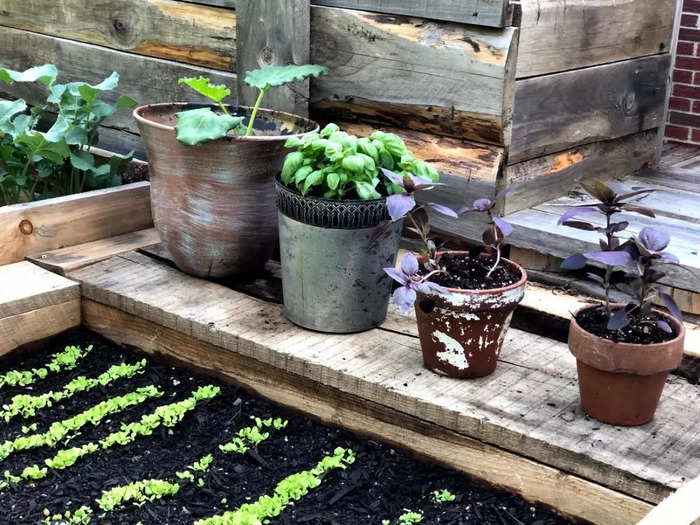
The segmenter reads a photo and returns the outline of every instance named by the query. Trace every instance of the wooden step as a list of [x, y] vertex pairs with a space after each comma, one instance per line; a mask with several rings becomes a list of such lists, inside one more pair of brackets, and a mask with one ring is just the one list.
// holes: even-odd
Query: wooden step
[[[580, 408], [575, 362], [564, 343], [515, 329], [509, 331], [496, 373], [475, 381], [461, 381], [440, 376], [424, 370], [413, 319], [391, 312], [381, 328], [358, 334], [330, 335], [302, 330], [284, 319], [280, 305], [256, 299], [219, 284], [188, 277], [165, 263], [137, 253], [129, 253], [68, 273], [82, 284], [86, 325], [115, 339], [156, 351], [234, 379], [274, 399], [284, 393], [282, 402], [327, 420], [381, 437], [384, 430], [371, 425], [376, 410], [383, 412], [383, 425], [414, 422], [402, 436], [394, 427], [393, 439], [416, 451], [442, 461], [489, 482], [497, 484], [581, 518], [600, 523], [633, 523], [700, 470], [700, 456], [695, 438], [700, 429], [700, 389], [677, 376], [670, 376], [654, 422], [639, 428], [617, 428], [588, 419]], [[426, 431], [436, 431], [448, 448], [429, 449]], [[289, 384], [309, 385], [301, 397], [287, 388]], [[353, 399], [352, 408], [365, 419], [355, 421], [343, 402]], [[496, 461], [496, 449], [508, 460]], [[251, 367], [257, 367], [258, 375], [252, 378]], [[554, 483], [550, 476], [559, 470]]]

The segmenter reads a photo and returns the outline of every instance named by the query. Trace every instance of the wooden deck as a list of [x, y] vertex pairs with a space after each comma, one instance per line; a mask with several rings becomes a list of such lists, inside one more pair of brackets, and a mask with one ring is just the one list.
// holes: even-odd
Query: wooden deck
[[700, 471], [700, 389], [678, 376], [670, 377], [654, 422], [640, 428], [610, 427], [587, 418], [580, 409], [574, 360], [564, 343], [511, 328], [496, 373], [480, 380], [462, 381], [435, 375], [423, 369], [414, 320], [392, 310], [382, 328], [354, 335], [327, 335], [304, 330], [285, 321], [279, 304], [258, 299], [218, 284], [186, 276], [165, 262], [133, 251], [68, 273], [82, 285], [84, 324], [113, 339], [156, 351], [223, 375], [276, 400], [330, 422], [401, 444], [427, 457], [446, 462], [474, 476], [558, 508], [565, 513], [599, 523], [636, 523], [649, 509]]

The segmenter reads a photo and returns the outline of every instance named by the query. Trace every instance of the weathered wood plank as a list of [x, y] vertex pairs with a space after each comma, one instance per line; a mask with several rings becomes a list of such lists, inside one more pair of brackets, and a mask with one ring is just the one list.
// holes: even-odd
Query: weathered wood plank
[[109, 3], [94, 3], [81, 0], [64, 0], [59, 2], [36, 0], [4, 0], [0, 17], [0, 25], [79, 41], [134, 53], [235, 72], [236, 26], [236, 16], [233, 10], [210, 7], [171, 0], [124, 0]]
[[77, 269], [109, 258], [116, 255], [159, 243], [160, 239], [158, 232], [153, 228], [117, 236], [41, 253], [28, 257], [28, 260], [41, 267], [61, 275]]
[[327, 335], [302, 330], [283, 319], [280, 305], [261, 302], [213, 283], [195, 279], [137, 253], [129, 253], [70, 273], [71, 277], [81, 282], [84, 297], [229, 350], [348, 393], [453, 430], [464, 435], [525, 456], [649, 502], [658, 502], [680, 485], [680, 480], [700, 468], [700, 445], [693, 439], [700, 429], [700, 391], [676, 375], [670, 378], [654, 422], [646, 427], [620, 430], [586, 419], [579, 406], [574, 359], [563, 344], [516, 330], [508, 332], [500, 365], [492, 376], [476, 381], [455, 380], [424, 372], [417, 338], [382, 329], [352, 335]]
[[510, 3], [506, 0], [382, 0], [311, 0], [316, 5], [357, 9], [381, 13], [405, 15], [485, 26], [502, 27], [509, 25], [511, 16]]
[[264, 363], [141, 318], [91, 300], [85, 300], [82, 305], [85, 324], [90, 328], [119, 343], [136, 346], [147, 352], [166, 356], [183, 364], [214, 374], [285, 406], [312, 416], [328, 424], [339, 425], [359, 434], [407, 449], [423, 458], [439, 462], [481, 480], [517, 492], [530, 501], [546, 503], [565, 515], [601, 523], [632, 524], [651, 508], [649, 504], [603, 487], [594, 483], [472, 439], [443, 427], [308, 379], [300, 375], [282, 371]]
[[512, 139], [509, 151], [509, 163], [513, 164], [532, 158], [568, 149], [575, 146], [603, 140], [608, 140], [658, 127], [663, 124], [670, 59], [667, 54], [593, 67], [516, 81]]
[[497, 144], [509, 143], [512, 112], [513, 63], [517, 44], [517, 29], [488, 30], [471, 26], [433, 22], [421, 19], [315, 6], [312, 10], [312, 62], [329, 66], [330, 74], [312, 81], [311, 97], [312, 111], [322, 120], [347, 120], [352, 119]]
[[56, 275], [29, 262], [22, 261], [16, 263], [0, 266], [0, 289], [2, 293], [0, 297], [0, 319], [21, 314], [49, 306], [81, 298], [78, 283]]
[[638, 182], [674, 189], [695, 192], [700, 192], [700, 170], [694, 170], [661, 165], [655, 168], [644, 168], [635, 178]]
[[[259, 91], [243, 82], [247, 71], [270, 65], [307, 64], [310, 60], [310, 4], [308, 0], [257, 0], [240, 2], [237, 11], [241, 23], [237, 44], [238, 76], [238, 96], [240, 104], [250, 106], [255, 104]], [[309, 80], [275, 88], [265, 95], [264, 107], [296, 114], [304, 116], [308, 116]]]
[[517, 77], [521, 78], [574, 69], [669, 51], [672, 36], [675, 0], [599, 0], [592, 2], [581, 0], [570, 1], [556, 0], [521, 0], [521, 13], [515, 13], [521, 29], [520, 48], [517, 65]]
[[99, 190], [41, 201], [0, 207], [0, 265], [22, 260], [29, 255], [101, 239], [152, 227], [150, 203], [150, 184], [146, 182], [140, 182], [113, 188]]
[[621, 138], [584, 145], [575, 148], [511, 165], [504, 170], [504, 186], [517, 184], [518, 188], [506, 196], [504, 204], [504, 213], [511, 213], [564, 195], [582, 181], [590, 180], [596, 178], [609, 179], [629, 176], [646, 165], [653, 165], [656, 161], [656, 130], [651, 130]]
[[700, 501], [697, 496], [700, 491], [700, 476], [686, 483], [672, 495], [663, 501], [641, 520], [638, 525], [665, 525], [669, 524], [690, 525], [697, 522], [696, 520], [700, 519]]
[[[145, 57], [92, 45], [9, 28], [0, 31], [0, 65], [20, 70], [48, 62], [57, 64], [59, 69], [59, 82], [84, 81], [94, 84], [99, 82], [115, 70], [121, 75], [118, 92], [133, 97], [141, 104], [174, 101], [200, 101], [204, 99], [186, 86], [177, 84], [177, 78], [184, 76], [208, 76], [213, 82], [235, 87], [236, 74], [228, 73], [155, 58]], [[7, 95], [23, 98], [31, 105], [45, 104], [47, 94], [43, 85], [22, 83], [8, 84], [0, 83], [0, 96]], [[120, 110], [104, 122], [109, 126], [138, 133], [136, 124], [129, 110]], [[116, 102], [117, 94], [104, 94], [104, 100], [112, 103]], [[235, 91], [229, 99], [233, 103], [236, 99]]]

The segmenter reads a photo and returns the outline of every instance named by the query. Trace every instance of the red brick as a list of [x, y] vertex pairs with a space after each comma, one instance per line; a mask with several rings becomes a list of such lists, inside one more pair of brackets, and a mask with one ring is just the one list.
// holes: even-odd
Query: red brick
[[695, 74], [694, 72], [694, 80], [693, 84], [698, 85], [700, 85], [700, 72], [696, 72]]
[[669, 122], [677, 125], [693, 127], [700, 128], [700, 115], [675, 111], [670, 112]]
[[685, 42], [679, 41], [677, 45], [677, 55], [687, 55], [691, 56], [694, 54], [694, 50], [695, 44], [692, 42]]
[[675, 68], [682, 69], [697, 71], [700, 71], [700, 58], [687, 57], [683, 56], [677, 56]]
[[681, 111], [690, 111], [691, 103], [689, 99], [680, 98], [676, 97], [670, 97], [669, 108], [671, 109]]
[[679, 35], [679, 39], [685, 41], [693, 41], [697, 42], [700, 41], [700, 30], [696, 29], [684, 28], [680, 28]]
[[691, 139], [693, 142], [700, 143], [700, 129], [694, 129], [693, 131], [692, 129], [692, 134]]
[[692, 14], [683, 14], [681, 18], [681, 26], [685, 27], [696, 28], [698, 24], [698, 15]]
[[694, 103], [693, 101], [692, 112], [695, 113], [700, 114], [700, 101], [695, 101]]
[[667, 125], [665, 129], [665, 136], [674, 139], [684, 141], [688, 140], [690, 131], [689, 128], [672, 125]]
[[695, 99], [700, 100], [700, 86], [689, 86], [681, 84], [674, 84], [672, 95], [677, 97], [681, 97]]
[[[675, 82], [687, 84], [692, 84], [693, 78], [693, 72], [689, 71], [681, 70], [675, 70], [673, 73], [673, 81]], [[694, 74], [697, 76], [699, 73]]]
[[685, 12], [700, 13], [700, 0], [685, 0], [683, 6], [683, 11]]

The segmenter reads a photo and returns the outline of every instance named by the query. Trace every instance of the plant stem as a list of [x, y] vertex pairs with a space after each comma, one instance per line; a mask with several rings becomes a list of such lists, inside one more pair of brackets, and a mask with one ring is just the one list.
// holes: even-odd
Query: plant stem
[[[605, 306], [606, 316], [608, 320], [611, 318], [610, 295], [611, 284], [613, 267], [607, 264], [606, 267], [604, 282]], [[607, 246], [608, 250], [612, 250], [612, 244], [614, 236], [610, 228], [612, 215], [609, 211], [606, 215], [606, 236], [608, 245]]]
[[248, 126], [246, 132], [245, 136], [250, 136], [252, 133], [254, 121], [257, 114], [258, 109], [266, 92], [269, 88], [269, 85], [261, 89], [251, 114]]
[[220, 100], [218, 103], [218, 104], [223, 113], [228, 116], [229, 114], [225, 106]]

